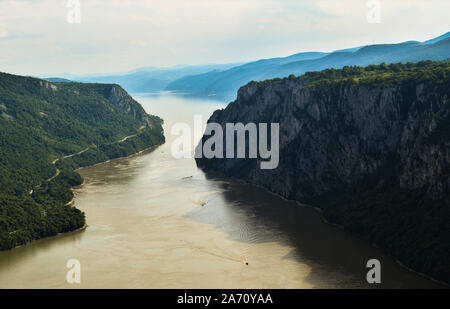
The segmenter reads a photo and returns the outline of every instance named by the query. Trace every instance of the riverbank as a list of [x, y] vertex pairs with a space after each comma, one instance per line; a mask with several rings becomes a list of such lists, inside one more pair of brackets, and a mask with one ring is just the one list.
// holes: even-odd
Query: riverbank
[[[146, 152], [152, 151], [162, 145], [162, 144], [158, 145], [151, 146], [134, 154], [132, 154], [128, 156], [111, 159], [106, 161], [97, 163], [92, 165], [81, 167], [75, 170], [75, 172], [77, 172], [82, 169], [85, 168], [91, 167], [102, 164], [125, 158], [132, 158], [142, 154]], [[80, 188], [84, 186], [86, 182], [83, 178], [83, 182], [79, 185], [74, 186], [70, 188], [71, 190]], [[71, 201], [65, 204], [64, 206], [72, 206], [75, 202], [75, 197], [73, 197]]]
[[55, 235], [50, 236], [37, 239], [34, 240], [25, 244], [17, 246], [13, 248], [6, 250], [1, 250], [0, 252], [11, 251], [28, 246], [36, 243], [41, 241], [68, 235], [75, 234], [86, 230], [88, 226], [89, 225], [85, 224], [83, 226], [77, 229], [70, 231], [66, 232], [58, 233]]
[[[73, 171], [76, 172], [81, 169], [113, 161], [125, 158], [131, 158], [139, 155], [145, 152], [154, 150], [165, 143], [161, 143], [159, 144], [150, 146], [135, 153], [131, 154], [127, 156], [119, 157], [102, 162], [97, 163], [92, 165], [86, 165]], [[54, 237], [60, 236], [85, 230], [88, 226], [86, 222], [82, 227], [69, 231], [55, 234], [50, 236], [38, 238], [26, 243], [27, 244], [21, 244], [17, 246], [4, 250], [0, 250], [0, 251], [7, 251], [19, 248], [30, 244], [36, 241], [43, 239], [48, 239]], [[81, 183], [69, 188], [73, 193], [73, 189], [81, 188], [85, 184], [85, 180], [81, 177], [82, 181]], [[64, 207], [71, 206], [69, 207], [74, 207], [75, 201], [74, 195], [71, 200], [64, 205]], [[87, 151], [86, 149], [82, 151], [72, 155], [66, 156], [63, 158], [69, 158], [83, 153]], [[59, 161], [59, 158], [51, 162], [54, 164]], [[57, 175], [61, 174], [60, 173], [59, 169], [57, 169]], [[122, 143], [124, 141], [118, 141], [118, 143]]]
[[[97, 163], [92, 165], [84, 166], [77, 169], [76, 168], [75, 173], [84, 168], [92, 167], [98, 165], [126, 158], [132, 158], [140, 155], [144, 153], [152, 151], [164, 144], [165, 143], [162, 143], [158, 145], [153, 145], [145, 149], [141, 150], [136, 153], [129, 155], [130, 156], [119, 157], [102, 162]], [[76, 230], [63, 233], [57, 233], [59, 234], [53, 236], [47, 237], [45, 238], [48, 238], [64, 234], [68, 234], [79, 231], [84, 230], [88, 227], [87, 222], [84, 226]], [[74, 186], [69, 189], [71, 190], [80, 188], [84, 186], [86, 182], [84, 178], [82, 178], [83, 182], [79, 185]], [[64, 205], [65, 206], [71, 206], [75, 204], [75, 196], [74, 196], [71, 201]], [[118, 141], [121, 142], [123, 141]]]

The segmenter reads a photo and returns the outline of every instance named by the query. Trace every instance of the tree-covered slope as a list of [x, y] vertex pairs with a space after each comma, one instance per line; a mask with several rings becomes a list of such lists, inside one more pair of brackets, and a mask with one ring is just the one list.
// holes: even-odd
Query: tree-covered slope
[[35, 239], [79, 228], [85, 224], [84, 214], [72, 206], [65, 206], [73, 197], [70, 187], [81, 183], [82, 179], [73, 169], [79, 167], [131, 154], [164, 141], [160, 118], [147, 114], [139, 103], [134, 100], [119, 85], [69, 83], [55, 83], [33, 78], [0, 73], [0, 249], [8, 249]]
[[237, 89], [241, 86], [252, 80], [263, 80], [266, 74], [280, 66], [291, 62], [304, 61], [318, 59], [327, 55], [327, 53], [313, 52], [305, 52], [292, 55], [287, 57], [279, 58], [263, 59], [238, 66], [225, 70], [215, 70], [201, 74], [185, 76], [170, 83], [166, 88], [166, 90], [201, 96], [206, 95], [216, 95], [220, 98], [229, 98], [234, 97]]

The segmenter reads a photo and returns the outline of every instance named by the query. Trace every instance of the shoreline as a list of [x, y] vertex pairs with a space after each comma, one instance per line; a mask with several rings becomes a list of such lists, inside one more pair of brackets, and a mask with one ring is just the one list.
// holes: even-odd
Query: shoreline
[[[390, 257], [392, 260], [402, 268], [421, 277], [431, 281], [440, 285], [444, 288], [450, 287], [450, 284], [436, 279], [425, 274], [414, 270], [403, 264], [393, 256], [387, 252], [379, 248], [375, 243], [371, 243], [364, 239], [347, 231], [343, 226], [329, 222], [323, 215], [323, 209], [308, 204], [304, 204], [298, 201], [286, 198], [277, 193], [271, 191], [261, 185], [252, 184], [242, 179], [234, 177], [228, 177], [221, 173], [213, 170], [213, 176], [217, 179], [230, 180], [257, 188], [261, 189], [265, 192], [282, 199], [283, 201], [292, 202], [299, 206], [312, 209], [319, 214], [321, 220], [328, 225], [338, 228], [347, 234], [360, 240]], [[117, 160], [137, 157], [143, 153], [153, 151], [165, 143], [159, 144], [148, 147], [130, 155], [116, 158], [94, 164], [81, 167], [74, 170], [74, 171], [78, 171], [84, 168], [87, 168], [110, 162]], [[84, 231], [88, 228], [88, 224], [86, 222], [83, 226], [72, 231], [58, 233], [54, 235], [33, 240], [31, 242], [2, 251], [9, 251], [23, 247], [45, 239], [51, 239], [52, 237], [59, 236], [57, 237], [73, 234]], [[83, 182], [79, 185], [71, 187], [70, 190], [83, 187], [86, 183], [86, 181], [83, 177]], [[70, 206], [74, 207], [75, 201], [75, 195], [71, 201], [65, 204], [64, 206]]]
[[61, 232], [54, 235], [49, 236], [36, 239], [33, 240], [25, 244], [19, 245], [15, 247], [5, 250], [0, 250], [0, 254], [3, 252], [7, 252], [22, 248], [40, 241], [47, 240], [56, 237], [69, 235], [73, 233], [74, 234], [80, 232], [82, 232], [86, 230], [88, 226], [89, 225], [85, 223], [83, 226], [77, 229], [71, 231], [65, 232]]
[[321, 208], [306, 204], [304, 204], [296, 200], [291, 200], [284, 197], [277, 193], [273, 192], [266, 188], [261, 185], [252, 184], [242, 179], [234, 177], [230, 177], [226, 176], [220, 172], [213, 170], [209, 171], [200, 167], [198, 167], [206, 173], [211, 171], [219, 178], [231, 180], [257, 188], [262, 190], [266, 193], [270, 194], [279, 198], [283, 200], [283, 201], [296, 203], [298, 206], [307, 208], [312, 209], [319, 214], [321, 220], [325, 223], [329, 225], [337, 228], [341, 230], [352, 237], [360, 240], [372, 247], [375, 248], [392, 259], [392, 260], [402, 268], [421, 277], [431, 281], [440, 285], [444, 288], [449, 288], [450, 284], [434, 278], [426, 274], [417, 271], [405, 265], [400, 261], [389, 253], [385, 251], [378, 247], [376, 243], [371, 243], [364, 239], [347, 231], [344, 226], [330, 222], [323, 215], [323, 211]]
[[[130, 158], [137, 156], [143, 153], [144, 152], [152, 150], [153, 147], [155, 149], [164, 144], [165, 143], [161, 143], [161, 144], [154, 145], [146, 148], [135, 153], [131, 154], [127, 156], [119, 157], [107, 160], [107, 161], [100, 162], [93, 164], [80, 167], [74, 170], [76, 172], [82, 169], [96, 166], [102, 164], [108, 163], [113, 161], [121, 159]], [[83, 186], [85, 184], [85, 180], [83, 178], [83, 182], [82, 184], [71, 187], [71, 188], [75, 188]]]
[[89, 225], [85, 223], [83, 226], [77, 229], [72, 231], [59, 233], [54, 236], [67, 235], [71, 233], [75, 233], [77, 232], [86, 230], [88, 226]]
[[[27, 243], [16, 246], [9, 249], [4, 250], [0, 250], [0, 253], [10, 251], [24, 247], [32, 244], [41, 240], [48, 239], [55, 237], [68, 235], [79, 232], [87, 230], [88, 224], [86, 223], [81, 227], [71, 231], [65, 232], [61, 232], [54, 235], [49, 236], [35, 239]], [[128, 156], [120, 157], [97, 163], [92, 165], [88, 165], [83, 167], [78, 168], [74, 171], [76, 172], [81, 169], [90, 167], [110, 162], [115, 160], [127, 158], [131, 158], [139, 155], [144, 152], [149, 151], [155, 149], [164, 144], [165, 143], [160, 144], [151, 146], [135, 153]], [[62, 206], [69, 206], [74, 207], [75, 201], [75, 195], [70, 201]], [[85, 179], [83, 177], [83, 181], [81, 184], [74, 186], [70, 188], [71, 192], [74, 188], [79, 188], [83, 187], [86, 183]]]

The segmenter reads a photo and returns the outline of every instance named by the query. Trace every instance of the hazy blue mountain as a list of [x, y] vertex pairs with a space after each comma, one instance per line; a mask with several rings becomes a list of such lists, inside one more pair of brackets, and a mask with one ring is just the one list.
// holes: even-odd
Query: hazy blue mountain
[[335, 52], [355, 52], [365, 46], [357, 46], [359, 47], [350, 48], [342, 49], [334, 51]]
[[437, 42], [445, 39], [450, 38], [450, 32], [448, 32], [436, 38], [423, 42], [423, 44], [433, 44]]
[[63, 78], [55, 77], [49, 77], [47, 78], [43, 78], [47, 81], [52, 82], [72, 82], [71, 80]]
[[169, 68], [164, 68], [148, 67], [140, 68], [124, 73], [108, 74], [104, 75], [74, 76], [68, 77], [74, 81], [96, 83], [112, 83], [121, 85], [127, 92], [150, 92], [164, 90], [169, 83], [186, 75], [200, 74], [217, 69], [226, 70], [239, 64], [233, 63], [235, 64], [215, 64], [192, 66], [177, 66]]
[[341, 49], [330, 53], [316, 52], [302, 52], [287, 57], [269, 58], [243, 64], [217, 64], [190, 66], [179, 65], [171, 68], [144, 67], [122, 73], [100, 74], [77, 76], [69, 74], [63, 74], [59, 77], [52, 77], [46, 79], [53, 82], [72, 81], [86, 82], [109, 83], [119, 84], [126, 90], [130, 92], [154, 92], [164, 90], [169, 90], [188, 95], [201, 96], [213, 96], [223, 100], [231, 100], [235, 98], [238, 88], [255, 79], [255, 81], [279, 77], [285, 77], [291, 74], [300, 75], [309, 71], [315, 71], [330, 68], [340, 68], [351, 65], [363, 66], [373, 64], [399, 62], [416, 62], [422, 60], [440, 60], [448, 58], [450, 54], [449, 44], [450, 32], [425, 42], [411, 41], [396, 44], [381, 44]]
[[328, 68], [340, 68], [353, 65], [364, 66], [372, 64], [403, 62], [416, 62], [422, 60], [444, 60], [450, 56], [450, 39], [446, 39], [430, 45], [425, 45], [420, 43], [408, 42], [397, 44], [372, 45], [363, 47], [355, 52], [351, 53], [341, 52], [336, 52], [316, 60], [292, 62], [278, 67], [266, 74], [263, 78], [285, 77], [290, 74], [301, 75], [309, 71], [316, 71]]
[[263, 79], [268, 72], [284, 64], [293, 62], [317, 59], [329, 54], [327, 53], [315, 52], [297, 53], [283, 58], [275, 58], [259, 60], [231, 68], [227, 70], [217, 70], [197, 75], [183, 77], [169, 84], [166, 89], [183, 93], [188, 93], [194, 95], [200, 95], [215, 96], [217, 95], [221, 98], [226, 98], [233, 95], [239, 87], [252, 80], [258, 80]]
[[235, 99], [238, 88], [253, 80], [258, 81], [273, 78], [290, 76], [290, 74], [301, 75], [306, 72], [322, 70], [328, 68], [338, 69], [343, 67], [355, 65], [362, 66], [373, 64], [403, 62], [416, 62], [422, 60], [442, 60], [450, 57], [450, 34], [448, 33], [437, 38], [424, 42], [411, 41], [395, 44], [379, 44], [340, 50], [330, 53], [302, 53], [283, 58], [276, 58], [256, 61], [221, 71], [218, 70], [190, 76], [185, 76], [169, 84], [166, 89], [182, 93], [187, 93], [197, 96], [214, 96], [226, 100]]

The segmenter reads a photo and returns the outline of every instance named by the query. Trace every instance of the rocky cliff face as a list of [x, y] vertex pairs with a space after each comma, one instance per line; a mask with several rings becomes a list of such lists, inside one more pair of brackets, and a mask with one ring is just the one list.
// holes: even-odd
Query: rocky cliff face
[[123, 88], [118, 85], [113, 85], [105, 84], [103, 91], [104, 96], [113, 104], [117, 106], [128, 114], [133, 116], [136, 119], [140, 121], [143, 125], [147, 126], [147, 125], [151, 126], [151, 122], [150, 122], [147, 114], [141, 105], [134, 100]]
[[[368, 237], [371, 242], [379, 242], [383, 233], [368, 225], [384, 224], [390, 219], [394, 222], [398, 218], [377, 217], [381, 207], [375, 205], [394, 205], [388, 211], [397, 216], [409, 217], [396, 208], [397, 202], [384, 202], [380, 196], [389, 190], [394, 189], [401, 193], [419, 192], [420, 200], [437, 206], [448, 200], [450, 172], [450, 80], [448, 74], [444, 74], [444, 79], [437, 82], [431, 77], [409, 78], [397, 82], [394, 73], [394, 82], [384, 82], [383, 77], [375, 82], [365, 82], [355, 78], [348, 78], [338, 81], [315, 83], [306, 77], [298, 78], [293, 77], [263, 82], [251, 82], [239, 90], [237, 100], [229, 104], [226, 109], [216, 111], [208, 121], [223, 124], [228, 123], [280, 123], [279, 149], [280, 159], [278, 168], [271, 170], [260, 170], [256, 159], [197, 159], [197, 164], [206, 170], [215, 170], [264, 187], [287, 198], [326, 208], [319, 200], [326, 196], [328, 202], [334, 201], [358, 187], [358, 195], [380, 189], [371, 196], [370, 207], [352, 200], [353, 207], [329, 209], [330, 219], [347, 227], [357, 226], [355, 232]], [[446, 243], [439, 253], [448, 250], [445, 258], [447, 263], [450, 250], [450, 220], [449, 205], [445, 202], [439, 217], [442, 231], [435, 232], [435, 237]], [[414, 229], [414, 219], [426, 230], [429, 226], [420, 221], [419, 206], [408, 202], [413, 218], [409, 225], [409, 229]], [[421, 265], [430, 261], [416, 261], [426, 257], [417, 258], [409, 264], [422, 271], [431, 273]], [[443, 275], [436, 272], [432, 275], [450, 281], [450, 272]], [[401, 258], [403, 253], [387, 247], [389, 252]], [[397, 233], [402, 234], [402, 226], [397, 226]], [[415, 238], [408, 230], [408, 237]], [[392, 240], [398, 242], [399, 236]], [[417, 245], [412, 241], [411, 246]], [[350, 204], [348, 199], [344, 203]]]
[[286, 79], [277, 82], [251, 83], [239, 89], [238, 98], [225, 109], [216, 111], [208, 121], [222, 124], [241, 122], [245, 124], [251, 122], [280, 123], [280, 164], [276, 170], [260, 170], [255, 162], [247, 159], [248, 169], [235, 169], [235, 165], [241, 165], [242, 160], [234, 159], [197, 160], [200, 166], [216, 169], [229, 175], [238, 176], [254, 184], [261, 185], [288, 198], [304, 201], [333, 191], [347, 189], [366, 176], [386, 168], [396, 169], [395, 175], [389, 174], [390, 179], [379, 178], [380, 185], [384, 182], [394, 182], [404, 189], [426, 189], [432, 198], [442, 198], [449, 190], [449, 177], [448, 168], [450, 160], [448, 133], [445, 140], [435, 137], [444, 131], [450, 118], [450, 107], [448, 93], [436, 93], [433, 85], [421, 82], [407, 89], [397, 86], [373, 86], [344, 83], [331, 86], [303, 87], [306, 82], [293, 79]]

